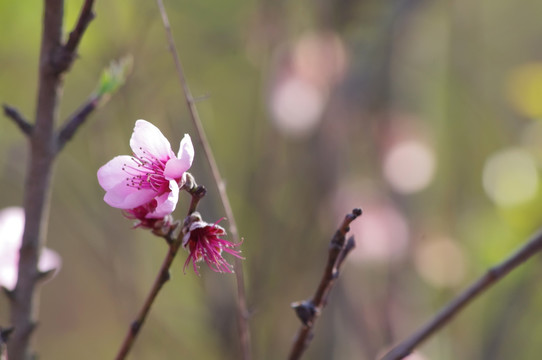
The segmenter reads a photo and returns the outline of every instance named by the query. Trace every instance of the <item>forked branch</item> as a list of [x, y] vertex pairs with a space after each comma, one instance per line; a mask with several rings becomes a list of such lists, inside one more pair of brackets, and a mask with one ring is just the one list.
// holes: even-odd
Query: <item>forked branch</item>
[[339, 277], [340, 270], [345, 258], [355, 246], [354, 236], [351, 236], [346, 242], [346, 235], [350, 229], [349, 227], [350, 223], [362, 214], [361, 209], [354, 209], [351, 214], [346, 215], [345, 219], [339, 228], [335, 233], [330, 243], [326, 267], [319, 285], [312, 299], [293, 303], [292, 305], [302, 324], [297, 334], [289, 356], [290, 360], [299, 359], [307, 348], [313, 336], [313, 331], [314, 325], [322, 310], [326, 305], [328, 296], [336, 279]]

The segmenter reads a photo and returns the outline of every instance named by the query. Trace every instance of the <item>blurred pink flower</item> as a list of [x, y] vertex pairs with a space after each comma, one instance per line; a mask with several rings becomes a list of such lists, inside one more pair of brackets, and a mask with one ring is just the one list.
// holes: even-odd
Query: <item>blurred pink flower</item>
[[[24, 210], [19, 207], [9, 207], [0, 211], [0, 285], [10, 290], [14, 289], [16, 285], [18, 273], [19, 252], [22, 242], [25, 218]], [[44, 247], [38, 262], [38, 270], [41, 272], [48, 272], [54, 270], [54, 275], [61, 268], [61, 259], [57, 252]]]
[[98, 170], [98, 180], [105, 192], [104, 201], [112, 207], [128, 210], [137, 208], [156, 199], [156, 205], [151, 213], [146, 214], [146, 218], [162, 218], [174, 211], [178, 200], [179, 189], [185, 182], [185, 172], [191, 167], [194, 156], [194, 149], [189, 135], [185, 134], [180, 143], [180, 149], [176, 157], [169, 142], [157, 127], [144, 120], [137, 120], [130, 142], [130, 146], [133, 152], [132, 156], [122, 155], [114, 158]]
[[192, 222], [185, 229], [182, 246], [189, 250], [190, 253], [184, 265], [184, 271], [192, 260], [194, 271], [199, 275], [196, 263], [204, 260], [212, 271], [223, 273], [233, 273], [233, 267], [222, 256], [222, 250], [238, 258], [243, 259], [240, 255], [240, 251], [232, 249], [241, 244], [235, 244], [219, 237], [227, 235], [225, 229], [217, 225], [222, 219], [213, 224], [202, 221], [198, 213], [191, 214], [197, 220]]

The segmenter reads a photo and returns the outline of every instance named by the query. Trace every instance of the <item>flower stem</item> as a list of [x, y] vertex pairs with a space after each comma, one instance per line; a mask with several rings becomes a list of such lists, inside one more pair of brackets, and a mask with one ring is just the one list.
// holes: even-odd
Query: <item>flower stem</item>
[[[215, 159], [201, 122], [193, 97], [185, 77], [182, 65], [176, 48], [167, 14], [162, 0], [156, 0], [160, 12], [168, 43], [175, 65], [179, 81], [183, 89], [187, 105], [208, 162], [222, 202], [229, 224], [229, 231], [235, 243], [241, 243], [237, 228], [232, 208], [226, 191], [224, 182], [221, 176]], [[234, 258], [234, 267], [237, 285], [238, 307], [238, 328], [243, 360], [249, 360], [252, 358], [250, 340], [250, 331], [248, 321], [249, 313], [247, 307], [245, 291], [243, 271], [241, 259]]]
[[[169, 245], [168, 251], [156, 278], [147, 297], [136, 318], [132, 323], [127, 332], [115, 360], [120, 360], [124, 359], [130, 351], [149, 312], [151, 307], [155, 300], [159, 292], [163, 286], [170, 278], [169, 270], [182, 243], [183, 233], [179, 232], [175, 237], [174, 232], [178, 228], [178, 224], [174, 223], [166, 230], [152, 231], [155, 235], [163, 237]], [[187, 215], [191, 215], [196, 209], [198, 203], [205, 195], [207, 190], [202, 186], [198, 186], [191, 182], [193, 185], [186, 191], [192, 195], [191, 203]]]

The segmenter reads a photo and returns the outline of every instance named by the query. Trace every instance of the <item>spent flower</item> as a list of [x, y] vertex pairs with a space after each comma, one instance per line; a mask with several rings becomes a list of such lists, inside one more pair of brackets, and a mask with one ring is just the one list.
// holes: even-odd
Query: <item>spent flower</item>
[[241, 244], [235, 244], [220, 237], [227, 235], [225, 229], [218, 225], [221, 219], [212, 225], [202, 220], [201, 215], [197, 212], [193, 212], [187, 219], [183, 228], [183, 247], [189, 251], [189, 255], [184, 265], [184, 270], [192, 262], [195, 273], [199, 275], [197, 262], [205, 261], [211, 270], [222, 273], [233, 273], [233, 266], [226, 261], [222, 255], [223, 251], [232, 255], [238, 258], [243, 259], [240, 255], [240, 251], [233, 249]]
[[[25, 218], [24, 210], [19, 207], [9, 207], [0, 211], [0, 285], [9, 290], [13, 290], [16, 286], [18, 274], [19, 252], [22, 242]], [[38, 263], [38, 270], [43, 273], [50, 272], [54, 275], [61, 266], [61, 259], [58, 253], [48, 248], [43, 248]]]
[[97, 174], [99, 183], [106, 192], [103, 200], [112, 207], [126, 210], [138, 219], [141, 214], [140, 207], [144, 207], [146, 219], [160, 219], [172, 213], [178, 201], [179, 191], [186, 181], [186, 171], [191, 167], [194, 156], [194, 149], [189, 135], [185, 134], [180, 143], [179, 151], [177, 155], [172, 151], [170, 143], [156, 126], [144, 120], [137, 120], [130, 141], [130, 146], [133, 152], [132, 156], [125, 155], [117, 156], [99, 169]]

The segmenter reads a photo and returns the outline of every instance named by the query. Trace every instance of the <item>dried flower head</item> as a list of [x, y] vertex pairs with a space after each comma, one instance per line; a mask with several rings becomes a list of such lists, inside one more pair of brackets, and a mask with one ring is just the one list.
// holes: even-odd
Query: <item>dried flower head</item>
[[197, 262], [205, 261], [211, 270], [222, 273], [233, 273], [233, 266], [226, 261], [222, 255], [223, 251], [232, 255], [238, 258], [243, 259], [240, 255], [240, 251], [233, 249], [241, 244], [235, 244], [220, 237], [227, 235], [225, 229], [218, 225], [222, 219], [213, 224], [202, 221], [200, 213], [195, 212], [185, 220], [185, 224], [183, 228], [183, 247], [189, 251], [189, 255], [184, 266], [184, 270], [192, 262], [194, 270], [199, 276]]

